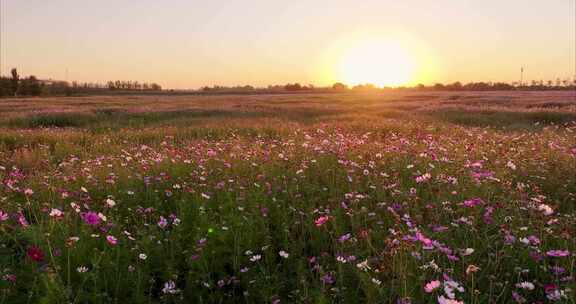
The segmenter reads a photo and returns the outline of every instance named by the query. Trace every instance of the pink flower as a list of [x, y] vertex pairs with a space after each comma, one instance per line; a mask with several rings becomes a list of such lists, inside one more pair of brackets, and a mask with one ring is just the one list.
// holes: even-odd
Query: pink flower
[[430, 293], [432, 292], [439, 287], [440, 287], [441, 284], [439, 280], [433, 280], [426, 284], [424, 287], [425, 292]]
[[86, 224], [90, 225], [95, 226], [99, 225], [101, 223], [101, 219], [99, 215], [96, 212], [90, 211], [82, 214], [82, 218]]
[[554, 257], [565, 257], [570, 255], [570, 252], [567, 250], [551, 250], [547, 252], [547, 256]]
[[9, 215], [1, 210], [0, 211], [0, 222], [1, 222], [5, 221], [9, 219]]
[[484, 203], [482, 199], [478, 198], [473, 198], [475, 199], [465, 200], [463, 203], [464, 206], [467, 207], [471, 208]]
[[157, 222], [158, 227], [161, 227], [159, 228], [164, 229], [166, 226], [167, 228], [168, 223], [167, 219], [162, 216], [161, 215], [158, 224]]
[[113, 245], [117, 245], [118, 241], [114, 236], [108, 235], [107, 237], [106, 235], [106, 239], [109, 244], [115, 246]]
[[315, 220], [315, 224], [318, 228], [319, 227], [325, 224], [330, 218], [329, 216], [323, 216], [319, 217], [319, 218]]
[[415, 179], [416, 183], [422, 183], [427, 181], [431, 179], [431, 175], [430, 173], [426, 173], [420, 176], [417, 176]]
[[19, 224], [23, 227], [28, 227], [29, 225], [29, 224], [25, 217], [22, 213], [21, 211], [20, 213], [19, 211], [17, 220]]
[[34, 192], [32, 189], [28, 188], [24, 190], [24, 194], [28, 196], [31, 196]]
[[49, 214], [50, 217], [59, 218], [63, 218], [64, 214], [61, 210], [53, 208], [53, 210], [52, 208]]

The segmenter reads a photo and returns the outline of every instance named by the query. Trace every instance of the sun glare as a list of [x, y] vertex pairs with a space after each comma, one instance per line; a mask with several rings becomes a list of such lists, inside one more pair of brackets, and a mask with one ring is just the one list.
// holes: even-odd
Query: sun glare
[[339, 62], [338, 71], [338, 78], [343, 82], [349, 85], [370, 84], [381, 87], [386, 86], [399, 86], [404, 85], [412, 81], [415, 73], [415, 62], [410, 53], [398, 43], [394, 41], [380, 40], [371, 40], [355, 44], [344, 53]]

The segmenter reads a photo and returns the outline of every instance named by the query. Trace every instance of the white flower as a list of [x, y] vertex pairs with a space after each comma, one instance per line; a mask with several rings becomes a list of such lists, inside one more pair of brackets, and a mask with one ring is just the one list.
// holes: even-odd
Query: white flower
[[147, 255], [143, 253], [140, 253], [138, 257], [140, 258], [138, 259], [145, 260], [147, 259]]
[[164, 284], [164, 288], [162, 290], [163, 293], [166, 294], [175, 294], [179, 292], [179, 291], [180, 290], [176, 289], [176, 285], [174, 281], [170, 280]]
[[368, 264], [368, 260], [366, 260], [360, 263], [356, 264], [356, 267], [364, 271], [367, 271], [371, 269], [369, 265]]
[[81, 266], [77, 267], [77, 272], [80, 273], [86, 273], [88, 270], [88, 268], [84, 266]]
[[472, 254], [472, 252], [473, 254], [475, 250], [472, 248], [466, 248], [464, 251], [463, 249], [462, 256], [467, 256]]
[[554, 213], [554, 210], [549, 206], [545, 204], [541, 204], [538, 206], [538, 210], [542, 212], [543, 212], [544, 215], [550, 215]]
[[53, 209], [55, 208], [51, 209], [50, 213], [49, 214], [50, 217], [62, 217], [64, 214], [61, 210], [57, 209]]
[[512, 170], [516, 170], [517, 167], [516, 166], [512, 161], [508, 161], [506, 165], [506, 166]]
[[260, 260], [261, 259], [261, 255], [257, 254], [255, 255], [253, 255], [250, 259], [251, 262], [256, 262]]
[[371, 279], [373, 283], [377, 285], [381, 285], [381, 280], [375, 279], [377, 278], [373, 278]]
[[282, 250], [279, 252], [279, 255], [283, 258], [287, 259], [289, 256], [289, 255], [286, 251]]
[[529, 282], [520, 282], [522, 283], [517, 283], [516, 286], [518, 288], [529, 290], [534, 290], [535, 287], [533, 283]]
[[111, 208], [115, 206], [116, 204], [117, 203], [113, 200], [109, 198], [106, 201], [106, 205]]

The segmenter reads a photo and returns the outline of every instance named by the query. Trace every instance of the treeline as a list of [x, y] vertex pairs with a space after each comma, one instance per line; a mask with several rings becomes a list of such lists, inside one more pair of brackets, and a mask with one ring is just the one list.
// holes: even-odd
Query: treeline
[[161, 91], [162, 87], [155, 83], [140, 83], [137, 81], [122, 81], [119, 80], [115, 81], [108, 81], [106, 87], [110, 90], [120, 90], [141, 91]]
[[11, 77], [0, 77], [0, 97], [7, 96], [15, 96], [19, 94], [23, 95], [32, 96], [39, 96], [42, 91], [42, 87], [40, 81], [34, 76], [30, 76], [26, 78], [20, 78], [15, 68], [11, 72]]
[[316, 87], [312, 85], [302, 85], [299, 83], [291, 83], [284, 85], [270, 85], [264, 88], [256, 88], [248, 85], [244, 86], [221, 86], [203, 87], [198, 90], [186, 90], [181, 92], [193, 92], [214, 94], [237, 93], [264, 93], [317, 92], [337, 92], [392, 91], [405, 90], [412, 91], [416, 90], [421, 91], [491, 91], [524, 90], [572, 90], [576, 89], [576, 81], [558, 80], [554, 81], [534, 81], [525, 84], [498, 82], [472, 82], [464, 84], [460, 82], [456, 82], [448, 84], [437, 83], [433, 85], [428, 85], [420, 84], [413, 86], [389, 87], [378, 87], [372, 84], [366, 84], [356, 85], [351, 87], [343, 83], [338, 82], [329, 87]]
[[272, 85], [262, 88], [257, 88], [249, 85], [237, 86], [221, 86], [217, 85], [210, 87], [205, 86], [197, 90], [162, 90], [161, 86], [155, 83], [141, 83], [137, 81], [124, 81], [120, 80], [110, 81], [104, 84], [94, 83], [84, 83], [48, 80], [41, 80], [33, 76], [21, 77], [16, 69], [12, 69], [10, 77], [0, 77], [0, 97], [19, 96], [62, 96], [100, 94], [131, 94], [136, 93], [141, 94], [161, 92], [168, 94], [252, 94], [313, 92], [318, 93], [349, 92], [410, 91], [496, 91], [529, 90], [539, 91], [544, 90], [576, 90], [576, 78], [572, 81], [559, 79], [546, 81], [532, 81], [528, 83], [482, 82], [472, 82], [464, 84], [457, 82], [446, 84], [438, 83], [431, 85], [418, 84], [414, 86], [394, 87], [378, 87], [372, 84], [366, 84], [356, 85], [351, 87], [343, 83], [336, 83], [329, 87], [316, 87], [310, 84], [290, 83], [283, 85]]
[[64, 95], [68, 96], [75, 95], [110, 93], [112, 91], [125, 91], [129, 92], [136, 91], [144, 91], [148, 92], [161, 91], [162, 87], [158, 84], [154, 83], [140, 83], [137, 81], [110, 81], [105, 84], [93, 83], [81, 83], [75, 81], [71, 83], [66, 81], [44, 80], [37, 79], [35, 76], [21, 77], [16, 69], [12, 69], [10, 77], [0, 76], [0, 97], [25, 96], [59, 96]]
[[370, 84], [357, 85], [350, 88], [346, 85], [342, 83], [335, 83], [332, 87], [333, 90], [341, 91], [345, 91], [349, 90], [353, 91], [380, 90], [410, 90], [433, 91], [495, 91], [518, 90], [572, 90], [576, 89], [576, 80], [571, 82], [567, 80], [557, 80], [556, 82], [550, 81], [532, 81], [528, 84], [509, 83], [501, 82], [472, 82], [464, 84], [457, 82], [449, 84], [436, 83], [436, 84], [427, 86], [423, 84], [419, 84], [411, 87], [380, 88]]

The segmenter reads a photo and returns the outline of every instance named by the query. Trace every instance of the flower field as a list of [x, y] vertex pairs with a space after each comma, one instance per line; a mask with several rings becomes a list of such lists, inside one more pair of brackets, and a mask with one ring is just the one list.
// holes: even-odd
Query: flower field
[[112, 97], [10, 99], [0, 103], [0, 303], [475, 303], [576, 303], [576, 105], [574, 93], [510, 93], [509, 97], [483, 93], [387, 96], [352, 94], [274, 96]]

